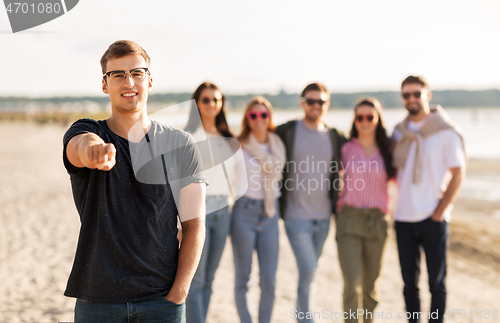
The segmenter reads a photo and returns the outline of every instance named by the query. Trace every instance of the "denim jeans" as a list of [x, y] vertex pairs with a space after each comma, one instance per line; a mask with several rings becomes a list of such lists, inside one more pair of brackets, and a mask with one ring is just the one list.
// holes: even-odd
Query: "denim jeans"
[[212, 292], [212, 283], [222, 255], [229, 231], [230, 221], [230, 216], [227, 204], [227, 197], [221, 197], [207, 196], [206, 201], [208, 207], [219, 210], [211, 213], [206, 216], [206, 237], [199, 265], [192, 281], [189, 293], [186, 300], [186, 321], [189, 323], [201, 323], [205, 322], [211, 296]]
[[[313, 282], [318, 260], [321, 256], [322, 250], [328, 234], [330, 225], [330, 218], [322, 220], [285, 219], [285, 224], [286, 232], [296, 259], [299, 273], [297, 302], [296, 307], [297, 313], [303, 312], [306, 318], [306, 313], [311, 311], [311, 309], [314, 305], [314, 287]], [[299, 322], [314, 322], [310, 319], [298, 319]]]
[[[420, 248], [422, 247], [425, 253], [429, 280], [429, 287], [431, 294], [431, 313], [438, 311], [437, 319], [431, 317], [428, 322], [442, 322], [446, 304], [446, 289], [445, 285], [446, 271], [446, 255], [449, 244], [450, 232], [449, 224], [445, 221], [441, 222], [435, 222], [430, 217], [422, 221], [414, 223], [400, 222], [396, 221], [395, 224], [400, 262], [402, 275], [404, 283], [404, 294], [407, 312], [414, 313], [421, 313], [419, 290], [418, 286], [420, 271]], [[419, 323], [421, 320], [416, 316], [408, 321], [411, 323]], [[421, 317], [428, 317], [428, 313], [424, 311]]]
[[[259, 304], [259, 323], [270, 323], [275, 299], [276, 274], [278, 262], [279, 246], [279, 229], [278, 225], [279, 213], [277, 212], [272, 218], [268, 217], [265, 213], [263, 200], [256, 200], [245, 197], [242, 197], [234, 204], [231, 223], [231, 239], [233, 248], [233, 252], [235, 271], [235, 287], [234, 291], [236, 307], [240, 318], [240, 323], [253, 323], [248, 308], [247, 300], [248, 284], [251, 272], [253, 251], [256, 250], [258, 256], [260, 281], [261, 296]], [[276, 207], [278, 209], [277, 200]]]
[[185, 323], [185, 305], [172, 303], [161, 296], [158, 296], [149, 300], [133, 303], [108, 304], [100, 303], [93, 303], [77, 299], [75, 307], [74, 323], [137, 323], [141, 322], [150, 323]]

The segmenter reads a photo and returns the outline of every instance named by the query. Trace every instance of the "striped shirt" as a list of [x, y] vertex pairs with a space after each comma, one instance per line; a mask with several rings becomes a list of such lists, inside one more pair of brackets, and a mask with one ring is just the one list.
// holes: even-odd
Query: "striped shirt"
[[378, 208], [386, 215], [389, 209], [390, 199], [388, 193], [388, 185], [387, 176], [383, 159], [378, 149], [373, 152], [367, 157], [364, 150], [357, 138], [353, 138], [343, 145], [342, 150], [341, 166], [344, 171], [344, 186], [337, 204], [337, 212], [340, 212], [344, 206], [351, 206], [362, 209], [373, 208]]

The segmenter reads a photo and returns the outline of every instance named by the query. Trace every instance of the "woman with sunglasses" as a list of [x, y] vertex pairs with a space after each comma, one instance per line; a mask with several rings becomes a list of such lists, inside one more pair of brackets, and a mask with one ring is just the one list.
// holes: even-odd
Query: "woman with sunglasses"
[[244, 160], [246, 167], [248, 188], [234, 204], [230, 230], [235, 268], [235, 302], [241, 323], [251, 323], [252, 319], [248, 309], [247, 299], [248, 285], [251, 271], [253, 251], [258, 253], [261, 294], [258, 323], [270, 322], [275, 298], [275, 289], [279, 247], [279, 235], [278, 226], [279, 212], [277, 198], [281, 195], [279, 186], [283, 168], [286, 161], [286, 154], [284, 144], [274, 132], [275, 127], [272, 120], [272, 107], [268, 100], [261, 96], [255, 96], [247, 105], [242, 123], [241, 133], [238, 138], [242, 144]]
[[[388, 193], [388, 181], [395, 177], [395, 170], [392, 166], [391, 141], [387, 136], [382, 114], [382, 107], [379, 101], [373, 98], [364, 98], [357, 103], [354, 110], [355, 116], [350, 133], [350, 140], [343, 145], [341, 159], [344, 175], [344, 181], [343, 190], [337, 203], [336, 236], [339, 260], [344, 279], [344, 287], [343, 298], [344, 312], [355, 312], [359, 309], [364, 310], [364, 322], [372, 322], [374, 310], [378, 302], [376, 292], [376, 282], [380, 272], [383, 254], [388, 232], [388, 226], [389, 218], [388, 214], [390, 201]], [[358, 322], [357, 319], [347, 318], [344, 322]], [[361, 291], [362, 297], [362, 304], [358, 303]]]
[[229, 231], [230, 223], [230, 216], [228, 206], [230, 202], [231, 192], [225, 173], [229, 175], [235, 171], [228, 169], [224, 170], [226, 163], [217, 162], [218, 157], [222, 155], [232, 155], [232, 149], [230, 141], [233, 136], [230, 131], [225, 116], [225, 96], [215, 84], [208, 82], [203, 82], [192, 95], [193, 103], [185, 130], [190, 133], [198, 144], [202, 153], [206, 174], [209, 180], [206, 192], [206, 238], [199, 265], [193, 278], [186, 302], [186, 323], [200, 323], [205, 322], [212, 291], [212, 285], [225, 245]]

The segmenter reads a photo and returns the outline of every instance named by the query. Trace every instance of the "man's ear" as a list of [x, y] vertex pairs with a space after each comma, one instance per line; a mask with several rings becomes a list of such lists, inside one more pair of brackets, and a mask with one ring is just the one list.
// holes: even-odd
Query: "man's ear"
[[432, 93], [429, 89], [428, 94], [428, 101], [430, 102], [432, 98]]
[[108, 93], [107, 84], [104, 78], [102, 80], [102, 91], [106, 94], [110, 94]]

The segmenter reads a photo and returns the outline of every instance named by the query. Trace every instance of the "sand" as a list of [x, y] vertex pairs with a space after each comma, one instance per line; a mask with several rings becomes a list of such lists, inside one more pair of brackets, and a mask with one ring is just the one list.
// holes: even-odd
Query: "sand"
[[[32, 123], [0, 123], [0, 247], [0, 276], [2, 280], [0, 291], [0, 322], [73, 322], [74, 299], [62, 296], [73, 261], [79, 229], [79, 220], [72, 198], [69, 178], [62, 164], [62, 137], [66, 128], [53, 125], [40, 126]], [[447, 322], [491, 322], [500, 321], [500, 242], [500, 220], [494, 216], [500, 208], [500, 202], [458, 198], [452, 221], [452, 236], [448, 266], [448, 308], [460, 310], [454, 319], [449, 318]], [[316, 311], [327, 317], [316, 322], [341, 322], [334, 314], [341, 311], [342, 281], [333, 234], [335, 228], [333, 223], [319, 265], [316, 280]], [[295, 260], [281, 222], [280, 225], [280, 250], [275, 309], [273, 313], [273, 322], [294, 322], [292, 315], [295, 304], [298, 273]], [[406, 322], [401, 319], [396, 319], [397, 313], [404, 311], [401, 277], [394, 234], [390, 235], [380, 281], [380, 303], [376, 311], [385, 317], [376, 322]], [[231, 245], [229, 237], [222, 261], [216, 276], [212, 301], [209, 311], [207, 322], [216, 323], [229, 323], [238, 322], [233, 296], [233, 269]], [[500, 175], [500, 165], [498, 161], [471, 161], [467, 176], [486, 173]], [[258, 279], [258, 268], [254, 266], [251, 291], [252, 311], [255, 323], [259, 296]], [[424, 309], [430, 303], [424, 264], [422, 271], [420, 287]], [[496, 310], [499, 316], [497, 320], [485, 318], [486, 310]], [[483, 316], [482, 320], [478, 318], [481, 310]]]

